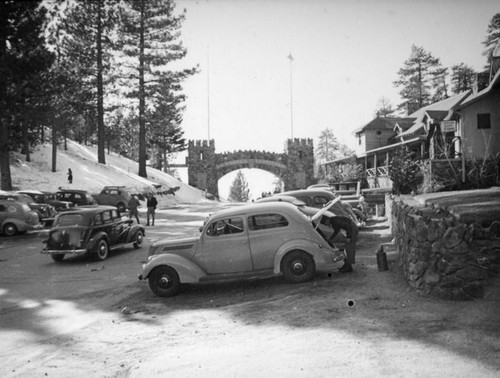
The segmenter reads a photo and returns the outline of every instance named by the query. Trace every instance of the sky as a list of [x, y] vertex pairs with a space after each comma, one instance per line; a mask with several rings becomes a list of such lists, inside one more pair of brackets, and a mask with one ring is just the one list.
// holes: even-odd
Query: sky
[[183, 25], [181, 39], [188, 52], [182, 63], [189, 67], [198, 65], [200, 72], [185, 81], [186, 107], [182, 126], [188, 139], [214, 139], [217, 153], [247, 149], [283, 152], [287, 138], [313, 138], [315, 145], [322, 130], [330, 127], [339, 141], [353, 148], [356, 141], [353, 132], [373, 119], [379, 100], [384, 96], [395, 106], [402, 101], [394, 84], [398, 71], [409, 57], [412, 44], [422, 47], [448, 67], [462, 62], [480, 71], [485, 63], [483, 42], [490, 19], [500, 11], [500, 2], [496, 0], [251, 0], [176, 0], [177, 10], [186, 9], [186, 19]]

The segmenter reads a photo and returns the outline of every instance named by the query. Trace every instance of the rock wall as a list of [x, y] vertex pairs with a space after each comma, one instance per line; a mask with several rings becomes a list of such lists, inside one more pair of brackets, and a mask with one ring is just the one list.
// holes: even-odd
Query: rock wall
[[399, 256], [399, 260], [409, 285], [419, 291], [432, 296], [444, 299], [464, 300], [483, 297], [486, 287], [500, 270], [500, 221], [495, 221], [486, 227], [478, 223], [465, 224], [456, 219], [452, 214], [442, 210], [419, 206], [411, 197], [399, 197], [395, 199], [388, 196], [388, 208], [391, 212], [391, 226]]

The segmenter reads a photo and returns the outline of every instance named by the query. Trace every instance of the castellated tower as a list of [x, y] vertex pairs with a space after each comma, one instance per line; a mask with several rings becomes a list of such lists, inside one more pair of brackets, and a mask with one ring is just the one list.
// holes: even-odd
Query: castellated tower
[[212, 194], [218, 196], [218, 189], [216, 169], [216, 164], [215, 143], [213, 139], [209, 140], [190, 140], [188, 146], [188, 155], [186, 159], [186, 163], [189, 167], [188, 180], [189, 185], [202, 190], [206, 190]]
[[285, 151], [287, 158], [287, 172], [284, 178], [285, 190], [304, 189], [315, 182], [314, 175], [314, 148], [312, 139], [301, 139], [296, 138], [292, 139], [287, 139]]

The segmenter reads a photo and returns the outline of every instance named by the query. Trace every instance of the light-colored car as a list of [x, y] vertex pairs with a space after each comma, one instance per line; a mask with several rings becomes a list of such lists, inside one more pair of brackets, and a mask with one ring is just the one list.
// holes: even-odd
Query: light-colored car
[[0, 234], [7, 236], [11, 236], [28, 231], [41, 228], [42, 226], [39, 221], [39, 217], [37, 213], [30, 208], [26, 203], [12, 200], [0, 200]]
[[96, 194], [91, 194], [99, 205], [106, 205], [115, 206], [122, 213], [126, 211], [127, 205], [131, 198], [130, 192], [123, 186], [105, 186], [100, 193]]
[[178, 239], [164, 239], [151, 244], [148, 260], [139, 278], [143, 280], [148, 279], [151, 290], [158, 296], [172, 296], [178, 293], [182, 283], [197, 283], [265, 277], [282, 274], [288, 282], [298, 283], [311, 280], [317, 270], [333, 269], [335, 263], [344, 260], [345, 252], [329, 245], [315, 228], [315, 224], [328, 206], [321, 210], [312, 218], [299, 211], [295, 205], [283, 202], [272, 202], [268, 203], [257, 203], [220, 211], [210, 216], [200, 230], [201, 236]]

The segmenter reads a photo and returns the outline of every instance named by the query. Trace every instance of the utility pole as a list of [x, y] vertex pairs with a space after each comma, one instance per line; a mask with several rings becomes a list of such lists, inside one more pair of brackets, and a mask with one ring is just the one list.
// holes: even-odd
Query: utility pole
[[209, 71], [210, 69], [209, 50], [209, 45], [207, 45], [207, 121], [208, 137], [208, 141], [210, 141], [210, 81], [209, 79], [210, 75]]
[[294, 59], [291, 53], [291, 51], [287, 58], [290, 60], [290, 106], [291, 126], [291, 138], [292, 140], [294, 136], [293, 131], [293, 96], [292, 77], [292, 63]]

